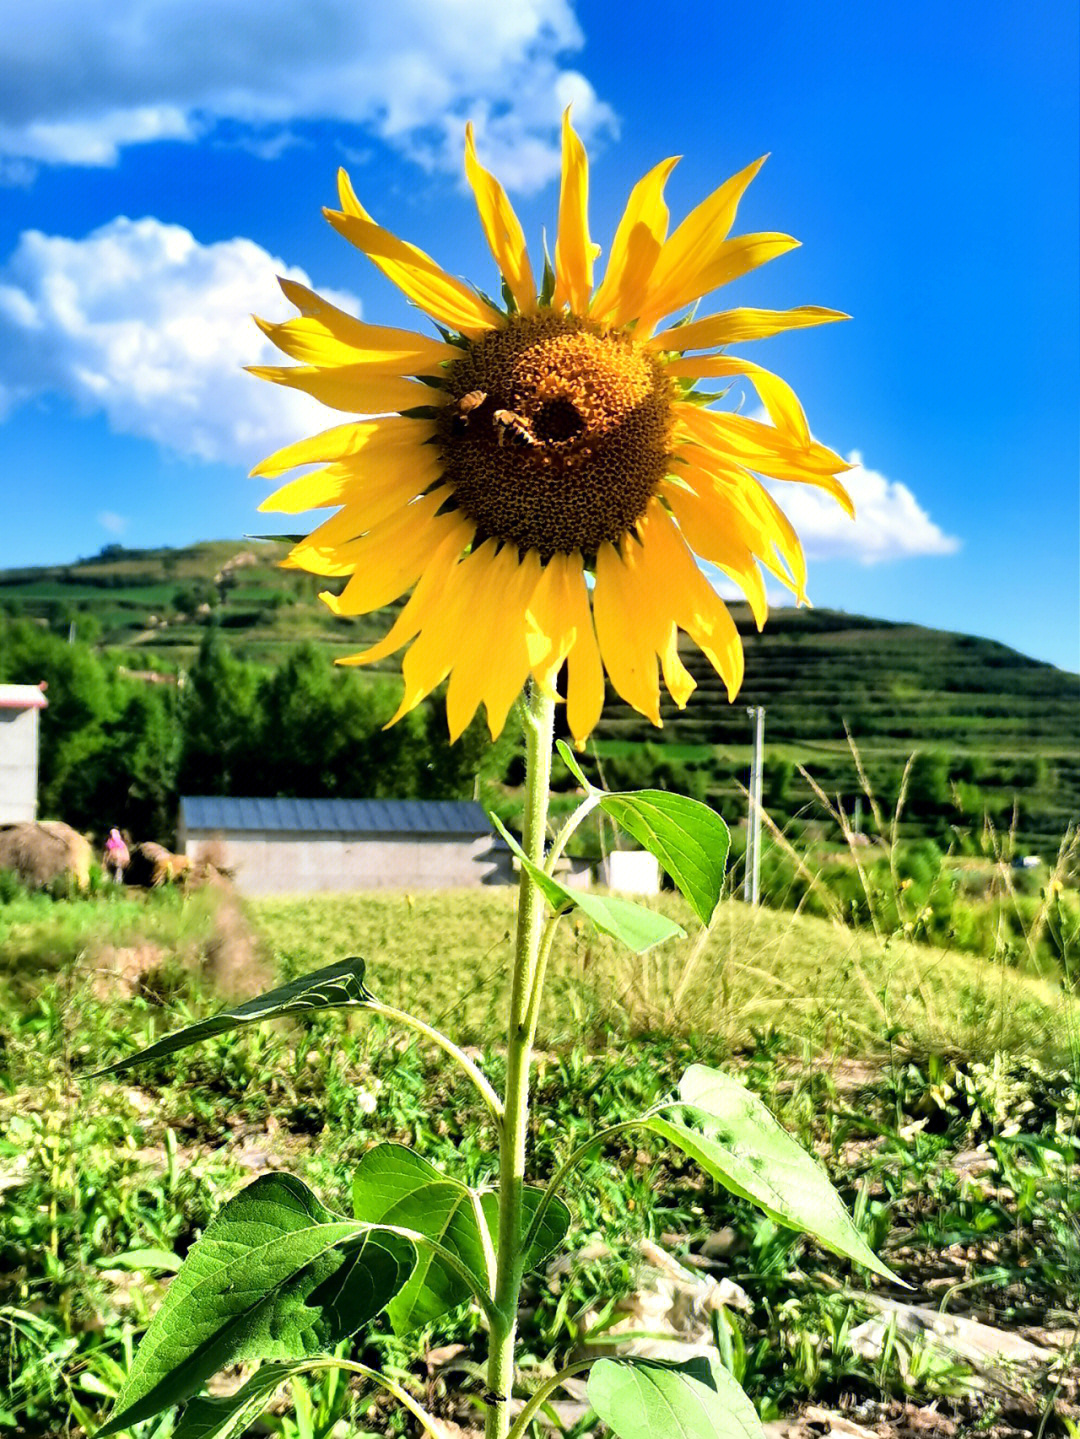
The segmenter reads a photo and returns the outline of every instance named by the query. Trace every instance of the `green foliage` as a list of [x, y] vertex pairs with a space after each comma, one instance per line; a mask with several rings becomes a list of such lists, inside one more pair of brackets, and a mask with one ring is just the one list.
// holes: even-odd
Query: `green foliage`
[[364, 1007], [372, 997], [364, 985], [365, 960], [355, 957], [350, 957], [293, 980], [266, 993], [167, 1036], [137, 1053], [95, 1072], [90, 1078], [123, 1072], [137, 1065], [155, 1060], [212, 1037], [252, 1024], [292, 1015], [313, 1013], [321, 1010]]
[[494, 824], [517, 858], [521, 866], [532, 878], [554, 912], [558, 913], [577, 908], [588, 918], [598, 931], [619, 941], [635, 953], [640, 954], [674, 937], [686, 935], [681, 926], [659, 913], [613, 896], [598, 895], [586, 890], [574, 890], [561, 883], [531, 861], [497, 817], [493, 816]]
[[851, 1220], [824, 1170], [788, 1135], [761, 1101], [732, 1076], [695, 1064], [681, 1077], [679, 1095], [686, 1105], [670, 1118], [662, 1114], [649, 1119], [649, 1127], [682, 1149], [731, 1192], [760, 1206], [776, 1222], [805, 1231], [834, 1252], [853, 1259], [889, 1280], [896, 1276], [877, 1258]]
[[714, 1361], [695, 1360], [679, 1365], [649, 1360], [601, 1359], [591, 1368], [588, 1385], [589, 1399], [598, 1415], [620, 1439], [764, 1439], [764, 1432], [754, 1408], [735, 1379]]
[[233, 1439], [242, 1434], [265, 1410], [277, 1391], [288, 1381], [310, 1371], [311, 1365], [302, 1359], [263, 1364], [254, 1375], [233, 1394], [213, 1398], [202, 1396], [194, 1398], [185, 1409], [173, 1433], [173, 1439]]
[[324, 1352], [377, 1314], [403, 1283], [416, 1256], [411, 1244], [400, 1236], [374, 1231], [329, 1212], [301, 1181], [288, 1174], [263, 1175], [225, 1205], [189, 1253], [137, 1351], [128, 1379], [117, 1400], [118, 1411], [99, 1434], [110, 1435], [189, 1399], [214, 1373], [241, 1360], [297, 1358]]
[[[62, 968], [13, 993], [2, 984], [34, 913], [109, 921], [122, 913], [171, 924], [180, 911], [176, 896], [155, 895], [145, 906], [122, 894], [110, 904], [19, 902], [12, 928], [0, 937], [0, 993], [7, 1021], [0, 1059], [0, 1170], [22, 1181], [4, 1192], [0, 1271], [14, 1277], [0, 1296], [0, 1393], [28, 1432], [59, 1433], [75, 1421], [96, 1430], [125, 1377], [130, 1349], [162, 1292], [151, 1276], [120, 1276], [117, 1257], [150, 1245], [182, 1257], [222, 1202], [251, 1178], [241, 1166], [252, 1145], [297, 1171], [341, 1213], [359, 1157], [378, 1139], [422, 1145], [428, 1158], [477, 1186], [490, 1180], [492, 1160], [481, 1102], [437, 1051], [397, 1043], [383, 1022], [328, 1011], [214, 1040], [130, 1081], [73, 1087], [67, 1065], [88, 1066], [107, 1044], [128, 1052], [162, 1031], [162, 1009], [149, 1000], [98, 1002], [73, 964], [94, 933], [71, 922]], [[816, 1149], [873, 1243], [906, 1280], [964, 1284], [948, 1307], [1000, 1326], [1068, 1324], [1080, 1271], [1075, 1077], [1034, 1047], [987, 1063], [967, 1055], [934, 1062], [899, 1051], [866, 1070], [855, 1090], [829, 1050], [807, 1065], [797, 1013], [788, 1035], [742, 1032], [740, 1075], [803, 1145]], [[585, 1329], [639, 1286], [637, 1243], [645, 1236], [708, 1273], [746, 1286], [755, 1307], [733, 1319], [735, 1374], [766, 1419], [810, 1400], [834, 1407], [839, 1393], [874, 1401], [885, 1393], [931, 1400], [955, 1423], [940, 1369], [905, 1378], [901, 1348], [879, 1370], [853, 1352], [845, 1336], [867, 1316], [854, 1283], [837, 1293], [835, 1261], [703, 1176], [680, 1151], [634, 1131], [586, 1160], [575, 1176], [568, 1260], [529, 1281], [521, 1325], [526, 1380], [532, 1354], [557, 1366], [576, 1350]], [[663, 1097], [703, 1039], [689, 1043], [683, 1020], [667, 1005], [668, 1028], [651, 1039], [580, 1026], [573, 1006], [557, 988], [545, 1015], [546, 1047], [535, 1078], [539, 1123], [533, 1141], [535, 1179], [544, 1183], [564, 1156], [601, 1126], [632, 1118]], [[435, 992], [447, 1013], [474, 987], [466, 956], [477, 923], [496, 930], [510, 912], [488, 898], [437, 894], [393, 924], [402, 902], [382, 896], [259, 905], [277, 947], [298, 957], [394, 939], [394, 964], [379, 968], [379, 986], [407, 1005]], [[737, 953], [766, 961], [780, 923], [792, 934], [780, 973], [803, 963], [827, 1001], [836, 992], [843, 950], [861, 936], [826, 930], [818, 950], [814, 924], [766, 914], [737, 932]], [[348, 1349], [407, 1384], [421, 1400], [434, 1386], [377, 1320]], [[483, 1337], [472, 1314], [458, 1310], [418, 1337], [424, 1345], [464, 1344], [463, 1363], [480, 1363]], [[351, 1432], [388, 1431], [355, 1391], [346, 1395]], [[193, 1019], [217, 1008], [221, 1001], [194, 985], [183, 1001]], [[486, 1012], [505, 1002], [502, 988], [468, 1022], [477, 1039], [490, 1030]], [[1069, 1027], [1061, 1011], [1030, 1033], [1032, 1047]], [[944, 967], [929, 949], [920, 979], [901, 979], [905, 992]], [[613, 984], [609, 958], [588, 971], [600, 991]], [[718, 1230], [729, 1235], [720, 1257], [709, 1245]], [[112, 934], [119, 944], [139, 942], [131, 928]], [[969, 1172], [974, 1147], [986, 1169]], [[42, 1091], [43, 1065], [57, 1086]]]
[[730, 837], [724, 821], [705, 805], [680, 795], [654, 790], [645, 790], [630, 794], [606, 794], [599, 802], [600, 808], [659, 860], [700, 920], [707, 925], [712, 918], [723, 887]]
[[[688, 711], [665, 710], [666, 728], [659, 733], [610, 693], [595, 743], [606, 785], [613, 790], [653, 786], [710, 801], [732, 822], [744, 811], [750, 737], [743, 705], [767, 707], [765, 805], [779, 824], [799, 814], [814, 796], [795, 766], [805, 766], [828, 795], [843, 795], [848, 813], [862, 787], [845, 737], [845, 723], [858, 742], [870, 782], [889, 812], [898, 797], [903, 768], [914, 750], [948, 756], [948, 794], [943, 794], [933, 759], [925, 762], [929, 809], [908, 800], [903, 833], [976, 845], [987, 816], [1001, 834], [1011, 831], [1015, 808], [1019, 848], [1049, 852], [1080, 807], [1080, 768], [1074, 737], [1079, 680], [989, 641], [824, 610], [776, 609], [760, 635], [744, 605], [732, 608], [746, 648], [746, 677], [738, 706], [729, 706], [721, 682], [692, 645], [682, 655], [699, 684]], [[388, 629], [392, 609], [343, 624], [315, 598], [326, 581], [276, 567], [285, 546], [221, 541], [175, 550], [139, 551], [120, 548], [70, 565], [0, 572], [0, 596], [9, 614], [49, 621], [52, 633], [31, 627], [62, 649], [74, 618], [79, 648], [100, 630], [103, 653], [135, 669], [180, 670], [194, 665], [210, 616], [176, 622], [178, 591], [218, 596], [214, 578], [244, 547], [250, 554], [220, 616], [236, 605], [243, 624], [229, 635], [237, 657], [256, 665], [261, 678], [281, 666], [300, 643], [315, 646], [324, 661], [362, 648]], [[446, 742], [445, 723], [432, 706], [407, 722], [427, 756], [402, 768], [384, 793], [408, 797], [434, 777], [444, 798], [471, 794], [475, 754], [454, 756]], [[362, 784], [399, 756], [393, 738], [380, 754], [366, 747], [375, 736], [363, 730], [353, 769], [323, 766], [339, 795], [371, 793]], [[391, 690], [386, 716], [396, 707], [395, 659], [379, 673], [351, 675], [359, 689]], [[51, 811], [70, 819], [62, 785], [50, 799]], [[18, 682], [50, 676], [33, 665], [10, 676]], [[486, 748], [479, 726], [467, 745]], [[350, 722], [339, 733], [357, 734]]]
[[116, 658], [28, 623], [0, 618], [0, 682], [47, 681], [49, 705], [41, 714], [40, 810], [100, 836], [115, 824], [135, 838], [172, 842], [179, 794], [442, 798], [471, 798], [480, 762], [498, 766], [514, 741], [512, 735], [494, 748], [478, 720], [453, 747], [437, 705], [413, 711], [389, 732], [384, 728], [397, 707], [401, 682], [334, 669], [323, 652], [306, 643], [287, 654], [278, 668], [268, 670], [238, 656], [215, 623], [204, 629], [195, 661], [181, 685], [168, 673], [153, 682], [127, 673]]

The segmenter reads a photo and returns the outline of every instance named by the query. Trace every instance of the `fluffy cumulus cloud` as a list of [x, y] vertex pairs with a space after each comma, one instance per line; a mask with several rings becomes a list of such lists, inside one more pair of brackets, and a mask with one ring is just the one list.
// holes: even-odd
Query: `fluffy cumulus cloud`
[[953, 554], [959, 547], [959, 540], [943, 532], [927, 513], [908, 486], [864, 465], [861, 452], [853, 450], [846, 458], [853, 468], [841, 477], [854, 502], [856, 513], [854, 523], [829, 496], [809, 486], [769, 481], [770, 489], [801, 537], [808, 560], [850, 559], [866, 565], [917, 556]]
[[40, 164], [113, 165], [123, 147], [159, 139], [192, 140], [225, 123], [239, 128], [240, 141], [271, 158], [310, 121], [336, 121], [349, 145], [348, 126], [372, 132], [427, 168], [460, 170], [462, 124], [473, 117], [482, 154], [519, 190], [536, 189], [558, 172], [557, 125], [562, 107], [573, 100], [576, 122], [589, 140], [616, 128], [615, 117], [584, 76], [564, 62], [585, 43], [570, 0], [400, 0], [391, 5], [324, 0], [319, 5], [251, 4], [249, 0], [137, 0], [105, 11], [82, 0], [44, 0], [36, 6], [13, 7], [0, 31], [0, 65], [7, 79], [0, 93], [0, 176], [23, 181]]
[[[80, 241], [26, 231], [0, 277], [0, 414], [42, 395], [62, 394], [82, 410], [104, 412], [115, 432], [148, 438], [176, 454], [249, 466], [269, 450], [333, 423], [333, 415], [304, 395], [255, 380], [241, 369], [246, 363], [275, 363], [281, 358], [249, 320], [253, 312], [278, 320], [292, 313], [274, 282], [279, 273], [310, 285], [304, 271], [286, 266], [248, 238], [202, 245], [187, 229], [155, 220], [117, 218]], [[356, 297], [324, 291], [339, 304], [358, 314]]]

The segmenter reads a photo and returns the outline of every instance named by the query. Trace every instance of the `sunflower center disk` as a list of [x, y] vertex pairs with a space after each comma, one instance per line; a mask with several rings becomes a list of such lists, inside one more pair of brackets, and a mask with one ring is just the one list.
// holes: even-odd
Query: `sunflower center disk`
[[448, 402], [440, 418], [438, 439], [445, 478], [463, 512], [478, 525], [478, 540], [489, 537], [538, 551], [544, 562], [554, 553], [578, 550], [591, 559], [604, 541], [614, 542], [635, 525], [668, 469], [672, 390], [658, 363], [623, 333], [608, 333], [575, 316], [549, 313], [510, 319], [506, 326], [472, 343], [447, 372]]

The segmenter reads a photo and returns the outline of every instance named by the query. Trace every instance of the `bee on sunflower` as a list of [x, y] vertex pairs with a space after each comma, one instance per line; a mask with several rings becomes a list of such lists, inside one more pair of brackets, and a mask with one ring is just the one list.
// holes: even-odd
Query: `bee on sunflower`
[[[587, 215], [588, 161], [568, 114], [564, 115], [558, 239], [538, 288], [520, 223], [501, 184], [477, 160], [472, 127], [466, 129], [465, 166], [486, 238], [502, 276], [505, 309], [442, 269], [428, 255], [375, 223], [341, 171], [338, 208], [326, 218], [434, 321], [440, 337], [362, 323], [296, 282], [280, 281], [300, 317], [280, 324], [257, 321], [263, 331], [295, 364], [251, 371], [359, 418], [276, 452], [252, 472], [267, 477], [313, 462], [326, 466], [283, 485], [260, 508], [294, 513], [325, 507], [338, 512], [292, 549], [286, 565], [348, 580], [341, 594], [321, 596], [336, 615], [364, 615], [412, 591], [385, 638], [342, 664], [371, 664], [406, 646], [400, 719], [448, 676], [447, 711], [451, 739], [459, 737], [482, 703], [494, 738], [528, 678], [550, 695], [565, 663], [566, 724], [579, 747], [601, 718], [606, 676], [619, 696], [659, 726], [660, 680], [681, 709], [696, 685], [677, 652], [680, 629], [699, 646], [735, 698], [744, 672], [741, 641], [726, 607], [697, 564], [707, 560], [740, 585], [760, 628], [767, 614], [762, 566], [804, 601], [806, 570], [799, 537], [759, 477], [816, 485], [853, 510], [838, 476], [849, 466], [812, 437], [799, 401], [784, 380], [723, 347], [848, 317], [812, 305], [781, 311], [739, 308], [686, 320], [688, 306], [798, 244], [783, 233], [730, 236], [738, 205], [761, 160], [726, 181], [669, 233], [664, 187], [677, 159], [663, 160], [634, 186], [598, 287]], [[693, 389], [698, 380], [739, 376], [752, 383], [772, 423], [714, 409]]]

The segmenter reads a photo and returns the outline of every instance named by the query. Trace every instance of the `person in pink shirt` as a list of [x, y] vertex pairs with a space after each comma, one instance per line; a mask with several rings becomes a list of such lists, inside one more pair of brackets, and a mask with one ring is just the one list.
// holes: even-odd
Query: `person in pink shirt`
[[121, 883], [123, 878], [123, 872], [130, 860], [129, 852], [124, 840], [118, 829], [114, 827], [110, 831], [104, 847], [104, 866], [106, 873], [117, 883]]

